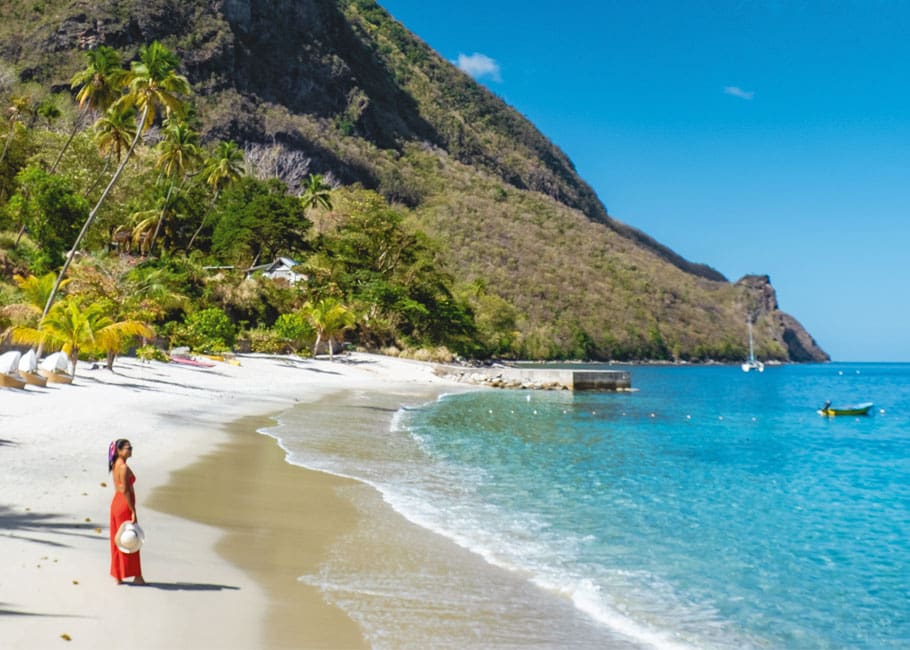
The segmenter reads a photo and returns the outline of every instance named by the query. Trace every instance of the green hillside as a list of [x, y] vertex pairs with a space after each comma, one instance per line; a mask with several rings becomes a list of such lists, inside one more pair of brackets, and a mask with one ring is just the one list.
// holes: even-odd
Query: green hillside
[[[794, 318], [780, 312], [767, 278], [751, 277], [733, 284], [708, 266], [689, 262], [641, 232], [612, 218], [565, 154], [516, 111], [444, 60], [370, 0], [328, 2], [276, 0], [215, 3], [118, 0], [96, 2], [1, 0], [0, 56], [6, 81], [0, 92], [5, 106], [26, 84], [70, 95], [70, 78], [84, 66], [84, 52], [103, 44], [120, 51], [124, 63], [135, 58], [141, 46], [157, 39], [176, 53], [194, 92], [187, 121], [201, 134], [201, 145], [231, 140], [241, 145], [250, 173], [259, 179], [280, 178], [294, 195], [303, 193], [311, 174], [319, 174], [338, 190], [332, 211], [316, 209], [306, 217], [314, 223], [301, 244], [268, 251], [296, 255], [312, 267], [323, 268], [339, 249], [332, 237], [352, 237], [343, 224], [358, 223], [356, 186], [377, 191], [412, 242], [423, 242], [407, 273], [382, 280], [407, 286], [416, 267], [433, 269], [434, 298], [408, 284], [409, 298], [434, 315], [434, 325], [386, 318], [381, 337], [361, 323], [351, 333], [362, 343], [379, 346], [440, 344], [469, 353], [545, 358], [650, 359], [740, 359], [746, 354], [746, 318], [755, 318], [756, 351], [764, 358], [803, 361], [828, 359]], [[216, 245], [224, 211], [198, 188], [197, 201], [190, 197], [160, 249], [163, 257], [206, 256], [207, 267], [241, 262]], [[162, 197], [131, 191], [155, 183], [154, 154], [140, 150], [86, 241], [99, 250], [141, 210], [153, 210]], [[47, 132], [0, 162], [0, 175], [8, 201], [17, 191], [16, 173], [38, 158], [48, 165], [68, 129], [62, 121], [45, 125], [38, 119], [30, 128]], [[80, 188], [88, 185], [78, 179], [105, 167], [87, 137], [74, 141], [85, 150], [78, 163], [68, 157], [62, 166]], [[336, 285], [347, 302], [367, 303], [363, 268], [355, 272], [350, 262]], [[235, 309], [234, 318], [271, 328], [281, 309], [272, 307], [254, 314]], [[159, 123], [143, 140], [148, 148], [162, 137]], [[7, 281], [16, 267], [16, 252], [6, 252]], [[190, 251], [188, 234], [201, 229]], [[460, 326], [442, 327], [446, 318]], [[6, 228], [16, 230], [11, 215]]]

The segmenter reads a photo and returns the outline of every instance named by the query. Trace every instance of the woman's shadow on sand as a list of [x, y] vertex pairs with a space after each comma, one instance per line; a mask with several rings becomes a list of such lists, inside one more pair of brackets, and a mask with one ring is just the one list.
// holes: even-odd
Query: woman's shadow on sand
[[147, 581], [144, 585], [133, 585], [130, 583], [124, 583], [125, 585], [134, 586], [138, 588], [152, 588], [167, 591], [210, 591], [239, 590], [240, 588], [236, 586], [214, 584], [178, 582], [172, 583]]

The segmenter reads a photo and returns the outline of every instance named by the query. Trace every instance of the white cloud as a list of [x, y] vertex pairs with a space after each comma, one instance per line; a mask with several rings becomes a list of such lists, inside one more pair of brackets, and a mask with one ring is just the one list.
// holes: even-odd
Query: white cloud
[[746, 91], [738, 87], [734, 86], [728, 86], [723, 89], [724, 94], [731, 95], [743, 99], [748, 100], [752, 100], [755, 94], [754, 91]]
[[467, 55], [460, 53], [456, 62], [456, 66], [461, 70], [475, 79], [488, 78], [496, 82], [501, 82], [500, 67], [498, 63], [493, 59], [485, 54], [477, 53]]

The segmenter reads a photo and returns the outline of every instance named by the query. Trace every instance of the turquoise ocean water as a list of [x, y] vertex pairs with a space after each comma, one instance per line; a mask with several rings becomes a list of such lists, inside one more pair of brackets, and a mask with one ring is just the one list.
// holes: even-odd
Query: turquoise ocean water
[[[385, 500], [414, 523], [447, 537], [525, 582], [529, 591], [567, 603], [587, 622], [636, 648], [910, 648], [910, 364], [827, 364], [770, 367], [763, 373], [744, 373], [737, 367], [633, 367], [633, 393], [482, 391], [446, 395], [434, 403], [408, 406], [395, 416], [391, 430], [376, 438], [344, 441], [345, 432], [328, 434], [309, 430], [303, 417], [287, 413], [276, 431], [292, 462], [361, 479], [380, 489]], [[874, 401], [873, 416], [825, 418], [815, 412], [828, 398], [835, 404]], [[368, 454], [349, 454], [349, 448], [372, 449]], [[381, 628], [382, 620], [362, 623]]]

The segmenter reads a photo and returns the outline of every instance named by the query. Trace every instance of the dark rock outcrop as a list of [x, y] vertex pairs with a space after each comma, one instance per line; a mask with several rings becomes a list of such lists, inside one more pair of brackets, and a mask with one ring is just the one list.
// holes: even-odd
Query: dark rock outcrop
[[746, 316], [754, 323], [763, 323], [767, 326], [762, 331], [770, 331], [772, 339], [784, 347], [788, 360], [796, 362], [826, 362], [831, 360], [829, 356], [799, 322], [796, 318], [779, 310], [776, 293], [767, 275], [746, 275], [735, 284], [745, 290], [746, 302]]

